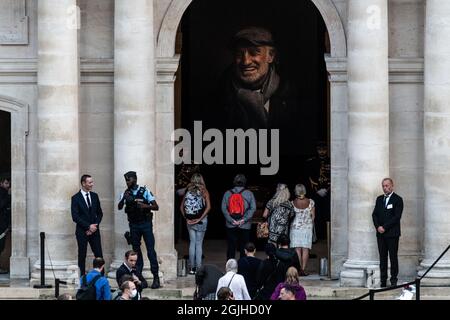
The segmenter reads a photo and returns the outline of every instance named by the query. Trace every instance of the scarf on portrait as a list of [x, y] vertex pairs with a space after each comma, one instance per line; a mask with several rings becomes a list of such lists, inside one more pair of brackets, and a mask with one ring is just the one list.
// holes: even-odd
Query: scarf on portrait
[[252, 114], [256, 116], [256, 122], [262, 125], [260, 127], [268, 127], [269, 113], [264, 107], [267, 102], [276, 91], [278, 89], [280, 82], [280, 78], [272, 65], [260, 89], [256, 90], [252, 90], [244, 87], [233, 79], [233, 86], [238, 102], [248, 111]]

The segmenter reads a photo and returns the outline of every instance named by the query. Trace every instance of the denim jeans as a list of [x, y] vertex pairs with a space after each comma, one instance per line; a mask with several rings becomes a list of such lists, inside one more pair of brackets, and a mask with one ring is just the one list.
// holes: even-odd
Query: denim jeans
[[154, 248], [155, 244], [154, 234], [152, 228], [152, 221], [141, 223], [129, 223], [130, 229], [131, 238], [132, 246], [133, 250], [138, 253], [138, 259], [136, 264], [136, 268], [141, 274], [143, 269], [143, 260], [141, 248], [141, 239], [143, 236], [146, 247], [148, 258], [150, 261], [151, 267], [151, 271], [154, 276], [158, 276], [159, 269], [156, 252]]
[[190, 225], [187, 225], [190, 240], [189, 251], [189, 257], [190, 267], [192, 268], [196, 267], [197, 269], [201, 266], [202, 262], [202, 250], [203, 240], [205, 235], [205, 231], [198, 231]]

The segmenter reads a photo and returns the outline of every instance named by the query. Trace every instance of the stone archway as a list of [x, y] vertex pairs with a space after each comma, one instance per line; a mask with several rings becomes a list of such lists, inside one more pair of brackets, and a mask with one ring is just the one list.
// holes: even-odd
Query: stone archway
[[26, 137], [28, 134], [28, 104], [23, 102], [6, 96], [0, 95], [0, 110], [10, 113], [11, 117], [11, 184], [12, 188], [11, 192], [12, 196], [11, 202], [12, 218], [12, 243], [10, 263], [10, 279], [29, 279], [29, 261], [27, 257], [27, 212], [26, 191], [27, 187], [26, 182]]
[[[175, 53], [175, 42], [177, 29], [184, 13], [193, 0], [179, 0], [175, 1], [172, 1], [163, 19], [161, 27], [157, 39], [156, 56], [160, 58], [165, 58], [174, 57]], [[311, 0], [316, 6], [324, 20], [326, 26], [329, 33], [331, 46], [331, 57], [335, 58], [340, 57], [346, 57], [347, 48], [344, 28], [336, 7], [331, 0]]]
[[[346, 67], [347, 45], [345, 31], [339, 14], [332, 0], [311, 0], [320, 12], [329, 33], [331, 48], [331, 53], [325, 57], [330, 82], [331, 112], [331, 149], [330, 147], [332, 177], [331, 204], [331, 236], [333, 240], [331, 247], [331, 273], [333, 277], [338, 276], [347, 256], [347, 197], [348, 184], [347, 177], [348, 168], [347, 135], [347, 84]], [[158, 160], [156, 166], [156, 188], [157, 194], [163, 194], [165, 206], [169, 209], [173, 209], [174, 203], [174, 167], [170, 166], [173, 143], [171, 138], [174, 128], [174, 92], [175, 74], [179, 66], [180, 56], [175, 53], [176, 33], [184, 13], [193, 0], [177, 0], [171, 2], [162, 21], [161, 27], [157, 37], [156, 50], [156, 71], [157, 75], [156, 88], [156, 135]], [[172, 267], [165, 271], [170, 279], [176, 275], [176, 267]]]

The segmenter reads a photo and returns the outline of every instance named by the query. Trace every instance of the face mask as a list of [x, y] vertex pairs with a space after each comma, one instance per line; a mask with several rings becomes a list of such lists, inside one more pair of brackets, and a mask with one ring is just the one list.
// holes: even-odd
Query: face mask
[[131, 296], [132, 298], [136, 297], [137, 293], [137, 289], [133, 289], [131, 292]]

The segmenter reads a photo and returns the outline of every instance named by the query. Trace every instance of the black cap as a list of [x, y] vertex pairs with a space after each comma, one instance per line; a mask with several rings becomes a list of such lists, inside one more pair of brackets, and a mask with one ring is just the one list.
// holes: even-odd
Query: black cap
[[326, 142], [324, 141], [318, 141], [316, 144], [316, 148], [327, 148], [328, 146]]
[[133, 178], [137, 179], [137, 175], [135, 171], [130, 171], [124, 174], [125, 179]]
[[256, 46], [274, 46], [274, 43], [271, 32], [264, 28], [260, 27], [255, 27], [253, 26], [242, 29], [235, 34], [232, 40], [231, 47], [235, 48], [240, 44], [250, 44]]

